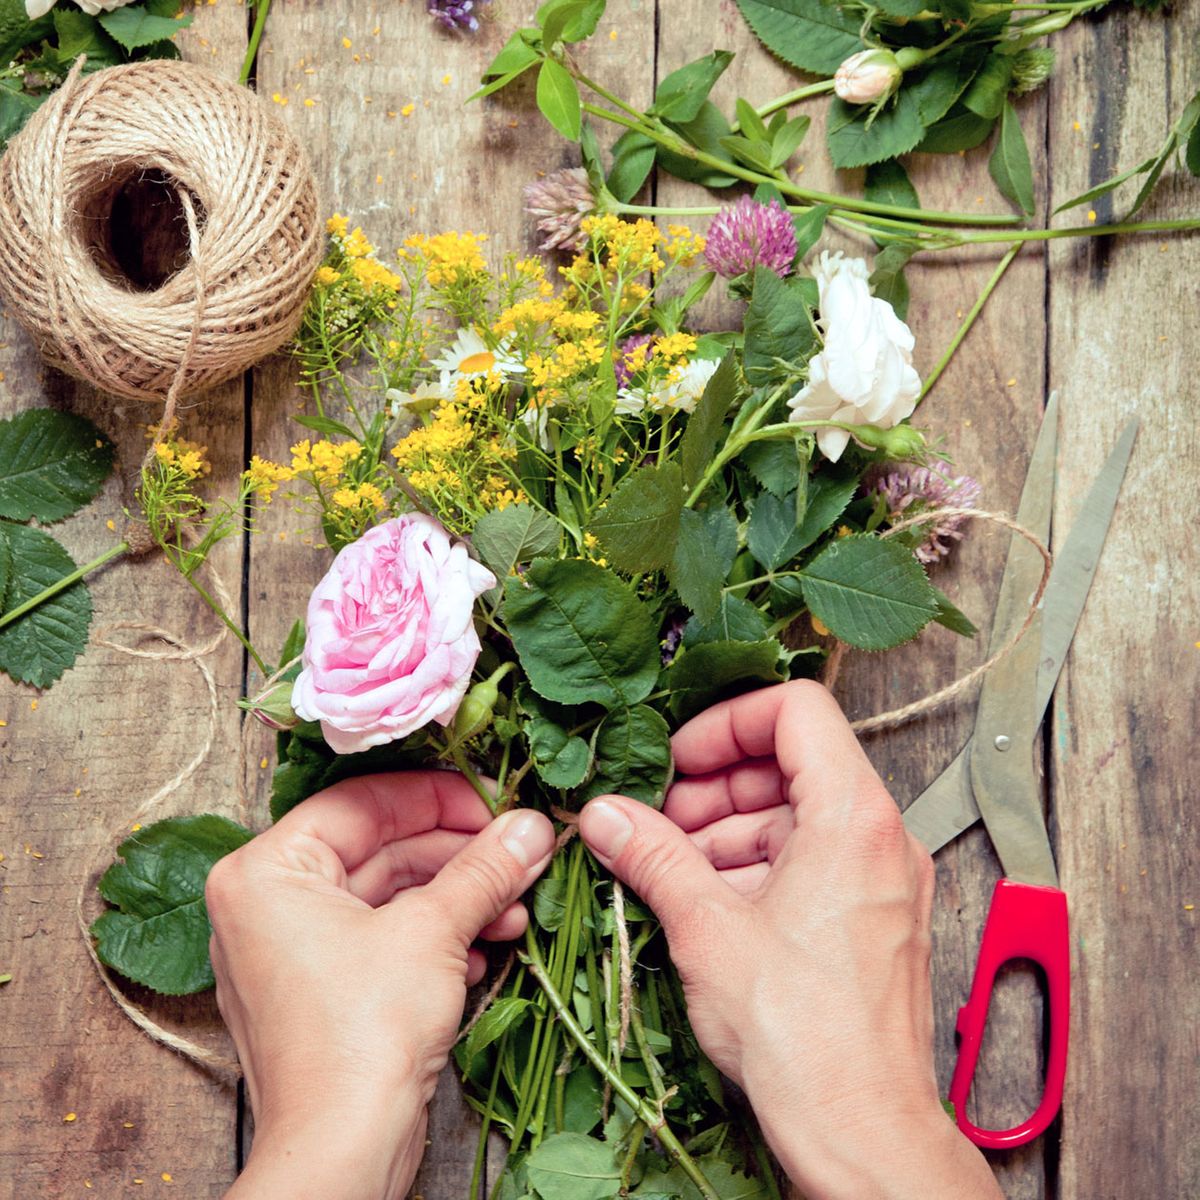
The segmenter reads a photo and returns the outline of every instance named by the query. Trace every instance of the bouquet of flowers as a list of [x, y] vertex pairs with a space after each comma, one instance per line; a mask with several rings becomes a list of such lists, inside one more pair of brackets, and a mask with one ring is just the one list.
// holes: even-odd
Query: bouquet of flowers
[[[457, 1047], [457, 1064], [484, 1127], [502, 1129], [512, 1148], [499, 1196], [556, 1198], [593, 1171], [636, 1195], [778, 1196], [753, 1122], [737, 1122], [720, 1078], [690, 1035], [681, 991], [653, 915], [609, 877], [573, 835], [576, 811], [591, 797], [615, 791], [659, 806], [671, 781], [671, 729], [722, 696], [817, 672], [835, 642], [878, 651], [912, 638], [931, 620], [968, 634], [972, 626], [925, 577], [960, 532], [937, 507], [974, 502], [976, 486], [930, 455], [910, 419], [920, 393], [911, 333], [888, 302], [872, 295], [864, 262], [821, 253], [807, 271], [793, 218], [777, 204], [744, 200], [720, 216], [707, 240], [688, 229], [600, 214], [582, 219], [577, 253], [552, 281], [540, 260], [511, 258], [489, 270], [480, 235], [453, 232], [410, 238], [386, 266], [362, 231], [337, 215], [295, 350], [314, 406], [286, 464], [253, 457], [234, 502], [203, 499], [203, 450], [169, 433], [144, 473], [141, 498], [153, 536], [190, 580], [214, 543], [263, 506], [289, 499], [312, 510], [335, 557], [272, 671], [250, 646], [267, 682], [245, 705], [279, 731], [272, 817], [345, 776], [439, 763], [463, 772], [493, 812], [533, 804], [560, 823], [560, 849], [533, 896], [524, 945], [503, 964]], [[137, 915], [110, 909], [94, 926], [101, 959], [138, 980], [171, 991], [211, 981], [202, 939], [187, 952], [197, 960], [164, 984], [162, 949], [129, 936]], [[121, 847], [127, 857], [190, 838], [213, 858], [248, 835], [211, 817], [161, 823]], [[698, 335], [687, 331], [689, 311], [720, 273], [747, 303], [741, 331]], [[889, 532], [926, 506], [930, 521]]]

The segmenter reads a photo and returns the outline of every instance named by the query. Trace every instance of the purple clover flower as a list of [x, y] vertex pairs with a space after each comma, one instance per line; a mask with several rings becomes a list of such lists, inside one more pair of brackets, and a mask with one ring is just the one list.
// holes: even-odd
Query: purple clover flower
[[733, 206], [721, 210], [713, 219], [708, 231], [705, 258], [709, 267], [723, 278], [731, 279], [751, 271], [758, 266], [766, 267], [781, 277], [790, 274], [797, 247], [795, 231], [790, 214], [774, 199], [765, 205], [748, 196], [742, 196]]
[[580, 167], [557, 170], [525, 185], [523, 192], [525, 211], [537, 219], [537, 228], [542, 237], [538, 247], [542, 250], [578, 251], [582, 249], [586, 241], [581, 229], [582, 220], [596, 209], [596, 202], [586, 170]]
[[486, 4], [487, 0], [427, 0], [427, 13], [449, 30], [456, 33], [475, 32], [479, 29], [479, 22], [473, 11], [477, 2]]
[[631, 381], [632, 375], [628, 363], [628, 356], [639, 347], [647, 345], [652, 339], [650, 333], [634, 334], [623, 340], [619, 347], [619, 352], [614, 364], [614, 370], [618, 387], [627, 387]]
[[[975, 507], [981, 493], [980, 483], [968, 475], [954, 476], [950, 464], [941, 460], [935, 460], [926, 465], [911, 463], [895, 464], [868, 482], [867, 497], [882, 496], [888, 506], [889, 518], [894, 524], [905, 517], [918, 515], [923, 509], [947, 507]], [[955, 515], [932, 518], [925, 539], [914, 551], [919, 561], [928, 565], [945, 559], [951, 551], [953, 542], [961, 540], [964, 517]]]

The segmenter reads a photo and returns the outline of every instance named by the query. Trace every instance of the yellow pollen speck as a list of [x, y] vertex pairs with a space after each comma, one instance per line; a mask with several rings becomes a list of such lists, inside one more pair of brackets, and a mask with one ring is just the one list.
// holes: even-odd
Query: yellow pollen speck
[[1189, 912], [1194, 911], [1195, 907], [1194, 903], [1188, 903], [1183, 905], [1184, 910]]
[[[1194, 643], [1194, 648], [1200, 650], [1200, 639]], [[6, 722], [0, 722], [0, 724], [6, 724]]]
[[30, 707], [32, 711], [37, 711], [39, 701], [37, 699], [33, 699], [30, 703]]
[[136, 832], [142, 830], [142, 825], [139, 823], [135, 823], [130, 827], [132, 832]]
[[357, 53], [353, 55], [353, 61], [357, 63], [362, 61], [360, 54]]
[[343, 47], [348, 49], [352, 48], [353, 43], [349, 37], [343, 37], [342, 42]]
[[141, 1178], [134, 1178], [132, 1182], [135, 1185], [142, 1185], [145, 1181]]
[[1099, 149], [1101, 144], [1100, 142], [1094, 142], [1092, 146], [1093, 150]]
[[74, 1112], [68, 1112], [63, 1118], [64, 1123], [74, 1123], [77, 1119], [77, 1114]]
[[618, 41], [618, 32], [615, 28], [614, 30], [610, 31], [609, 37], [611, 41]]
[[267, 756], [263, 756], [260, 760], [260, 768], [265, 769], [269, 764], [269, 760]]
[[827, 636], [831, 631], [816, 616], [810, 616], [811, 624], [814, 632], [819, 636]]
[[127, 1122], [123, 1122], [123, 1128], [130, 1129], [135, 1127], [133, 1122], [125, 1121]]
[[306, 98], [304, 101], [304, 106], [309, 108], [314, 107], [316, 102], [314, 98]]
[[[6, 727], [8, 724], [7, 720], [0, 719], [0, 728]], [[1200, 643], [1197, 643], [1199, 649], [1200, 647]]]
[[275, 92], [272, 96], [273, 102], [284, 107], [288, 104], [288, 98], [283, 96], [279, 92]]
[[1093, 210], [1089, 210], [1087, 214], [1087, 220], [1093, 224], [1097, 219], [1097, 213]]
[[383, 174], [376, 174], [375, 181], [376, 185], [381, 185], [383, 182]]
[[1083, 128], [1079, 121], [1073, 121], [1073, 131], [1079, 131]]
[[[85, 1179], [83, 1182], [83, 1186], [87, 1189], [92, 1189], [93, 1186], [91, 1181]], [[215, 4], [216, 0], [208, 0], [210, 5]]]
[[173, 1182], [173, 1176], [168, 1172], [163, 1172], [160, 1177], [163, 1182], [169, 1183]]
[[442, 77], [441, 81], [442, 85], [449, 85], [452, 81], [452, 76], [449, 72]]
[[381, 32], [381, 26], [376, 26], [372, 31], [372, 36], [378, 37]]
[[400, 112], [403, 117], [410, 117], [415, 110], [415, 103], [409, 102], [401, 108]]
[[77, 797], [81, 796], [82, 790], [79, 786], [74, 789], [74, 796]]
[[1006, 387], [1014, 387], [1017, 382], [1016, 377], [1009, 379], [1006, 383]]
[[111, 531], [115, 531], [115, 522], [111, 519], [106, 520], [106, 527]]
[[31, 857], [37, 860], [42, 860], [44, 857], [43, 853], [35, 851], [31, 851]]

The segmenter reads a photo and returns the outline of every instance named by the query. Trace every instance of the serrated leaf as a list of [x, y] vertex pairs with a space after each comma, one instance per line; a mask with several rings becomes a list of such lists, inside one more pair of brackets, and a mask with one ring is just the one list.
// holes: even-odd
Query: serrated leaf
[[674, 552], [683, 504], [683, 481], [680, 466], [673, 461], [656, 466], [647, 465], [631, 472], [592, 519], [589, 529], [597, 538], [604, 555], [617, 569], [630, 573], [643, 572], [667, 566]]
[[0, 151], [4, 148], [5, 144], [20, 131], [28, 120], [50, 93], [37, 96], [31, 96], [20, 90], [19, 86], [6, 86], [10, 83], [20, 84], [15, 81], [0, 81]]
[[500, 510], [490, 510], [478, 521], [472, 533], [472, 545], [482, 561], [496, 576], [501, 583], [512, 574], [517, 565], [539, 557], [553, 555], [558, 549], [561, 528], [557, 521], [546, 512], [529, 504], [513, 503]]
[[870, 165], [866, 170], [864, 190], [865, 198], [871, 202], [915, 209], [920, 207], [919, 196], [902, 164], [893, 159]]
[[622, 794], [657, 808], [662, 805], [671, 769], [670, 733], [667, 724], [660, 714], [645, 704], [626, 709], [618, 709], [609, 714], [600, 725], [595, 742], [595, 772], [580, 796], [585, 801], [601, 794]]
[[714, 85], [733, 60], [734, 56], [730, 51], [715, 50], [710, 53], [668, 74], [657, 87], [650, 112], [666, 120], [687, 124], [698, 116]]
[[985, 141], [995, 124], [994, 120], [982, 118], [959, 105], [955, 105], [941, 120], [927, 129], [923, 138], [916, 148], [920, 152], [948, 154], [975, 148]]
[[55, 8], [52, 13], [58, 47], [52, 53], [58, 62], [60, 70], [68, 69], [80, 55], [88, 55], [83, 70], [87, 73], [121, 62], [123, 58], [122, 51], [113, 38], [108, 35], [95, 16], [73, 9]]
[[834, 540], [805, 567], [801, 580], [802, 592], [809, 609], [841, 640], [862, 650], [884, 650], [911, 640], [938, 612], [938, 603], [921, 567], [910, 550], [894, 542], [869, 535], [857, 534]]
[[781, 498], [770, 492], [763, 492], [755, 501], [747, 528], [747, 543], [752, 556], [769, 571], [777, 570], [799, 552], [795, 497], [789, 496]]
[[801, 551], [811, 545], [837, 521], [857, 491], [859, 481], [856, 475], [841, 479], [822, 473], [818, 473], [809, 483], [804, 514], [799, 524], [795, 538]]
[[726, 509], [714, 509], [716, 516], [707, 520], [705, 515], [689, 509], [682, 512], [675, 554], [666, 574], [683, 604], [703, 621], [709, 620], [716, 612], [720, 603], [721, 589], [737, 551], [737, 522]]
[[136, 982], [167, 995], [191, 994], [214, 985], [208, 950], [211, 930], [204, 901], [204, 887], [210, 870], [218, 860], [248, 842], [254, 833], [222, 817], [212, 814], [161, 821], [139, 831], [117, 847], [119, 859], [102, 876], [98, 890], [112, 907], [90, 926], [100, 961]]
[[786, 678], [779, 665], [782, 648], [774, 638], [754, 642], [734, 640], [706, 642], [694, 645], [678, 655], [667, 670], [666, 685], [671, 691], [670, 708], [677, 721], [684, 721], [722, 698], [759, 686], [780, 682]]
[[529, 1182], [542, 1200], [605, 1200], [616, 1195], [621, 1185], [621, 1167], [613, 1148], [605, 1143], [578, 1133], [557, 1133], [546, 1138], [530, 1153], [526, 1162]]
[[757, 481], [772, 494], [781, 498], [795, 493], [799, 484], [800, 474], [805, 468], [805, 459], [796, 441], [769, 440], [751, 443], [739, 456], [739, 461], [743, 462]]
[[563, 66], [552, 58], [543, 61], [538, 74], [536, 90], [536, 99], [538, 107], [549, 123], [564, 137], [571, 141], [578, 141], [581, 133], [582, 115], [580, 98], [575, 80]]
[[871, 106], [852, 106], [837, 98], [832, 102], [827, 129], [827, 143], [834, 165], [840, 168], [863, 166], [900, 156], [914, 149], [926, 134], [916, 101], [909, 88], [902, 88], [895, 98], [871, 119]]
[[688, 419], [680, 449], [683, 483], [690, 489], [698, 483], [711, 460], [726, 416], [735, 397], [737, 377], [735, 355], [731, 351], [725, 355], [716, 371], [709, 379], [695, 410]]
[[768, 623], [760, 610], [748, 601], [738, 596], [726, 593], [722, 596], [719, 608], [715, 616], [709, 622], [702, 622], [693, 615], [683, 630], [682, 643], [685, 648], [707, 642], [730, 641], [757, 642], [766, 639]]
[[[0, 630], [0, 669], [18, 681], [42, 688], [49, 686], [71, 667], [86, 645], [93, 605], [86, 585], [81, 579]], [[11, 555], [10, 577], [4, 611], [12, 611], [73, 572], [77, 566], [56, 539], [41, 530], [7, 523], [4, 530]]]
[[490, 1045], [497, 1041], [509, 1030], [517, 1026], [527, 1015], [532, 1002], [527, 999], [511, 996], [501, 996], [493, 1000], [483, 1014], [470, 1030], [465, 1042], [464, 1052], [467, 1059], [473, 1059]]
[[587, 776], [591, 762], [591, 753], [587, 742], [580, 736], [571, 734], [567, 729], [548, 717], [539, 715], [532, 718], [525, 727], [530, 755], [539, 776], [548, 786], [560, 789], [570, 789], [579, 786]]
[[659, 652], [650, 610], [611, 572], [587, 561], [537, 559], [522, 578], [511, 577], [506, 581], [503, 619], [531, 685], [543, 697], [564, 703], [598, 702], [608, 707], [638, 703], [652, 691], [659, 670]]
[[156, 16], [137, 5], [127, 5], [100, 15], [98, 21], [105, 31], [127, 51], [132, 52], [161, 41], [170, 40], [181, 29], [190, 25], [193, 19], [191, 12], [177, 17]]
[[766, 48], [787, 63], [800, 69], [831, 76], [843, 60], [864, 47], [860, 37], [861, 23], [854, 14], [822, 0], [737, 0], [738, 8], [753, 31]]
[[32, 409], [0, 422], [0, 516], [18, 521], [36, 519], [44, 524], [67, 517], [95, 497], [113, 468], [113, 445], [87, 420], [74, 414], [48, 409]]
[[928, 127], [942, 119], [959, 99], [978, 71], [983, 60], [983, 54], [979, 49], [972, 47], [938, 57], [931, 66], [906, 86], [916, 100], [922, 123]]
[[901, 320], [906, 319], [910, 296], [904, 269], [918, 247], [894, 243], [886, 246], [876, 255], [869, 281], [872, 293], [878, 298], [889, 302]]
[[998, 137], [989, 160], [989, 172], [1001, 193], [1029, 216], [1034, 213], [1034, 186], [1029, 152], [1016, 110], [1007, 100], [1002, 107]]
[[817, 337], [809, 306], [798, 283], [790, 286], [766, 267], [755, 267], [750, 302], [744, 320], [744, 338], [743, 367], [747, 380], [752, 387], [769, 383], [779, 375], [779, 360], [792, 363], [804, 362], [816, 347]]

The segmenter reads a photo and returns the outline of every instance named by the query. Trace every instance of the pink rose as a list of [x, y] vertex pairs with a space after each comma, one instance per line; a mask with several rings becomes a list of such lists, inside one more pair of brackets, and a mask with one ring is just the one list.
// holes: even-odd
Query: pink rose
[[481, 646], [473, 624], [474, 599], [497, 583], [494, 574], [470, 558], [464, 543], [454, 543], [437, 520], [422, 514], [407, 514], [369, 530], [359, 540], [343, 548], [309, 600], [303, 670], [295, 682], [291, 704], [302, 720], [319, 720], [326, 740], [337, 753], [353, 753], [406, 736], [430, 722], [449, 725], [466, 691]]

